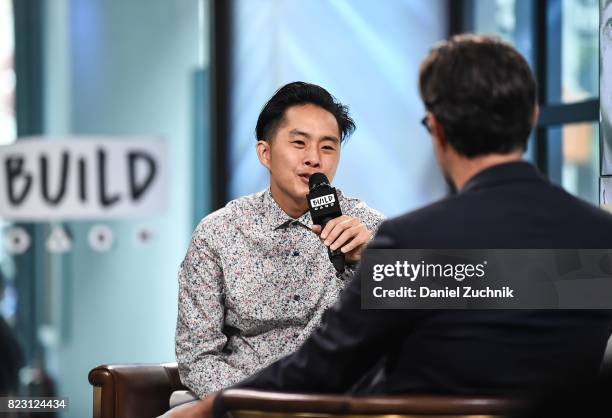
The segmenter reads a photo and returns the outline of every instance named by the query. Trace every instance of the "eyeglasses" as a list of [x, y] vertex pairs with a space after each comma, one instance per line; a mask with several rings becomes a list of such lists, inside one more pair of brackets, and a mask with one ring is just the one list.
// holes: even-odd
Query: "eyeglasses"
[[427, 115], [426, 115], [421, 119], [421, 123], [425, 128], [428, 132], [429, 133], [431, 134], [432, 132], [431, 128], [429, 124]]

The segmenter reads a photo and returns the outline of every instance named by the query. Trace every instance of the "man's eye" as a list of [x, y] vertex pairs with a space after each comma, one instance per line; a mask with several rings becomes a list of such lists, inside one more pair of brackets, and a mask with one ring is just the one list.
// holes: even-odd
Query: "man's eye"
[[304, 145], [304, 141], [298, 140], [294, 140], [296, 141], [292, 141], [292, 143], [299, 146], [303, 146]]
[[331, 146], [324, 146], [323, 149], [326, 150], [333, 150], [331, 151], [335, 150], [335, 148]]

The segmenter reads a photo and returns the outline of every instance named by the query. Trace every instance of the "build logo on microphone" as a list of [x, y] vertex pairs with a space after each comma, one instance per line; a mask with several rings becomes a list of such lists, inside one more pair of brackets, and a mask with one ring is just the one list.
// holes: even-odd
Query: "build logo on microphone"
[[327, 195], [321, 196], [310, 200], [310, 203], [313, 210], [318, 210], [322, 208], [326, 208], [334, 204], [336, 200], [334, 194], [329, 194]]

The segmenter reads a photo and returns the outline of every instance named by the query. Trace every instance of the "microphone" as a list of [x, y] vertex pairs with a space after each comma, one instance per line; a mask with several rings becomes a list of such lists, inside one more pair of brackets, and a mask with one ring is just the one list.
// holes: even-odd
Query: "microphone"
[[[309, 179], [309, 185], [310, 193], [307, 194], [307, 198], [310, 214], [312, 218], [313, 224], [320, 225], [322, 230], [330, 220], [342, 215], [341, 209], [335, 188], [331, 187], [327, 178], [323, 173], [318, 172], [311, 175]], [[345, 269], [345, 260], [344, 255], [339, 248], [332, 252], [328, 246], [328, 255], [334, 267], [338, 273], [342, 273]]]

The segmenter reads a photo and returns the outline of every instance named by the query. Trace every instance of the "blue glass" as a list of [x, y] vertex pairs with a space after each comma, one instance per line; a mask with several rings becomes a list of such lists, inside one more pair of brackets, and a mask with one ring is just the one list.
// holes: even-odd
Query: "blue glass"
[[377, 2], [366, 0], [255, 1], [239, 0], [234, 2], [231, 92], [229, 155], [229, 196], [233, 198], [260, 190], [268, 186], [268, 173], [258, 162], [255, 152], [255, 124], [262, 106], [279, 87], [289, 82], [299, 80], [321, 85], [349, 107], [357, 125], [356, 132], [343, 147], [341, 161], [334, 183], [349, 195], [358, 197], [390, 216], [421, 206], [444, 195], [446, 188], [436, 164], [429, 135], [419, 124], [424, 111], [419, 97], [417, 83], [419, 65], [431, 46], [446, 36], [447, 2], [442, 0], [423, 2], [400, 0]]

